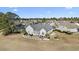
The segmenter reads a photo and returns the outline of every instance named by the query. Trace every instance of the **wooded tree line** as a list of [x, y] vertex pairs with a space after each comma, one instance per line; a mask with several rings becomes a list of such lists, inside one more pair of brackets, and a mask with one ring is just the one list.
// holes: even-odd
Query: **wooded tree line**
[[79, 17], [62, 17], [58, 18], [55, 17], [51, 18], [22, 18], [20, 19], [27, 20], [73, 20], [71, 21], [75, 20], [73, 21], [79, 21]]

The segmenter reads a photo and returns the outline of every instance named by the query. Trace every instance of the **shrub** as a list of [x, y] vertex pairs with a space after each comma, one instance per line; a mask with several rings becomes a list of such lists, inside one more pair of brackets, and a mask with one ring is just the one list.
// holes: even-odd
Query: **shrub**
[[7, 35], [12, 33], [12, 32], [11, 28], [7, 28], [3, 30], [3, 35]]
[[50, 39], [50, 35], [48, 34], [46, 34], [46, 36], [49, 40]]
[[24, 30], [26, 29], [22, 29], [21, 32], [22, 33], [25, 35], [29, 34]]
[[67, 34], [72, 34], [72, 32], [66, 31], [62, 31]]

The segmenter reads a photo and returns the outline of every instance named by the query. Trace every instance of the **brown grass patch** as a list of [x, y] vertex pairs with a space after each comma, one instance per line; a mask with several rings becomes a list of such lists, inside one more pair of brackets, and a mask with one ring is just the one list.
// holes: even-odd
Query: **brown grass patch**
[[74, 50], [76, 50], [74, 51], [79, 50], [79, 34], [77, 33], [70, 35], [66, 35], [68, 34], [56, 32], [58, 35], [59, 40], [57, 40], [53, 39], [48, 41], [42, 40], [28, 40], [23, 38], [22, 35], [23, 34], [13, 34], [6, 36], [0, 35], [0, 50], [3, 51], [1, 50], [6, 51], [55, 51], [53, 50], [58, 51], [62, 51], [66, 50], [64, 51], [69, 50], [67, 51], [71, 50], [69, 51]]

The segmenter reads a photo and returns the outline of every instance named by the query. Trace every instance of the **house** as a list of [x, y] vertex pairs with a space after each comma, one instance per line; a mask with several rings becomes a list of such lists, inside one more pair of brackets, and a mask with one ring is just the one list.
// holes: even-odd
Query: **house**
[[79, 25], [78, 27], [75, 23], [71, 23], [67, 21], [58, 21], [55, 23], [59, 26], [55, 29], [63, 31], [75, 32], [78, 32], [77, 28], [79, 28]]
[[47, 34], [51, 33], [55, 28], [54, 27], [49, 25], [50, 24], [42, 23], [37, 23], [39, 24], [34, 24], [26, 26], [25, 27], [26, 32], [31, 35], [32, 35], [45, 36]]
[[79, 26], [79, 23], [74, 23], [78, 26]]
[[26, 28], [24, 28], [25, 26], [26, 25], [19, 24], [15, 26], [15, 28], [14, 32], [20, 31], [19, 32], [22, 30]]

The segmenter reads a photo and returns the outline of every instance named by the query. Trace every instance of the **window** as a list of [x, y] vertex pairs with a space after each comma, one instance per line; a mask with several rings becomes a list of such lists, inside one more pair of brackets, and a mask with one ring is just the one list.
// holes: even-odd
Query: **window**
[[42, 32], [42, 35], [44, 35], [44, 32]]

